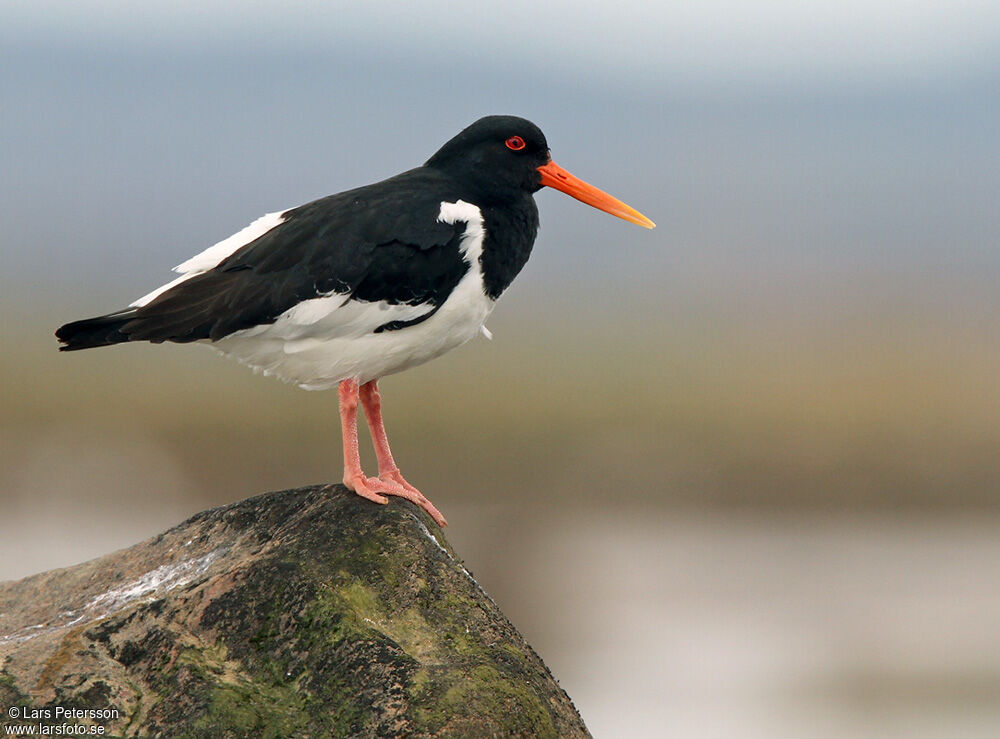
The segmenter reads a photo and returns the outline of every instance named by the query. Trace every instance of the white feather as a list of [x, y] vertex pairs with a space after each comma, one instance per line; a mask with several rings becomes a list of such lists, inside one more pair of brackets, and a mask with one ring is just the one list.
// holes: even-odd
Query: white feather
[[205, 272], [215, 267], [224, 259], [240, 248], [262, 236], [277, 226], [284, 222], [287, 210], [266, 214], [236, 233], [219, 242], [175, 267], [173, 271], [184, 274], [192, 272]]
[[202, 272], [192, 272], [181, 276], [157, 288], [151, 292], [137, 299], [130, 304], [130, 307], [141, 307], [146, 305], [163, 293], [181, 283]]
[[257, 219], [240, 231], [217, 243], [175, 267], [173, 271], [181, 274], [181, 276], [130, 303], [130, 307], [143, 307], [163, 293], [188, 279], [212, 269], [240, 248], [253, 241], [284, 222], [286, 210], [267, 214]]

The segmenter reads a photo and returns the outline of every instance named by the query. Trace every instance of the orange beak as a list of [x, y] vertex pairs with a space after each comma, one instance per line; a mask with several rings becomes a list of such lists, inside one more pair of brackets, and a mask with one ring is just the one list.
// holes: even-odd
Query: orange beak
[[651, 229], [655, 227], [655, 223], [630, 206], [571, 174], [551, 161], [546, 164], [537, 168], [541, 175], [541, 184], [563, 192], [580, 201], [613, 215], [646, 228]]

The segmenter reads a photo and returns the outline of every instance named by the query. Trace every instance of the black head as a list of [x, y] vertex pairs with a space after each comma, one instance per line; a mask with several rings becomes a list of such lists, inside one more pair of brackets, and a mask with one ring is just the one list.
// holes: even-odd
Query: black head
[[481, 202], [510, 200], [535, 192], [543, 186], [538, 168], [550, 161], [549, 149], [544, 135], [536, 125], [525, 119], [513, 116], [487, 116], [470, 125], [446, 143], [426, 162], [426, 166], [442, 170], [459, 181]]
[[471, 197], [476, 204], [500, 204], [529, 196], [544, 186], [554, 188], [589, 205], [646, 228], [653, 228], [655, 224], [633, 208], [567, 172], [552, 161], [544, 134], [531, 122], [515, 116], [488, 116], [478, 120], [449, 141], [426, 162], [426, 166], [445, 172], [462, 186], [465, 197]]

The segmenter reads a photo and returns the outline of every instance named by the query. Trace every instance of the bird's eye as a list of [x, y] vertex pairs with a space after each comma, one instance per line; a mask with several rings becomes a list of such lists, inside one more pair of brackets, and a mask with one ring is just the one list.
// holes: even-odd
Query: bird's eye
[[518, 151], [525, 148], [526, 144], [523, 138], [519, 136], [513, 136], [504, 141], [507, 148], [514, 151]]

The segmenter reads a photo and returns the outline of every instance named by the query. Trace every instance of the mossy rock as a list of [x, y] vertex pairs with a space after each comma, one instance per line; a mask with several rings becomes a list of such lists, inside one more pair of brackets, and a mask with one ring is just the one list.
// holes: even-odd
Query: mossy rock
[[539, 658], [469, 574], [433, 522], [418, 508], [394, 498], [387, 507], [370, 504], [340, 486], [316, 486], [264, 495], [205, 512], [151, 540], [94, 561], [0, 585], [0, 693], [5, 706], [18, 705], [25, 723], [63, 723], [46, 717], [56, 706], [115, 710], [115, 717], [81, 717], [70, 722], [105, 726], [108, 735], [130, 737], [478, 737], [588, 737], [580, 716]]

